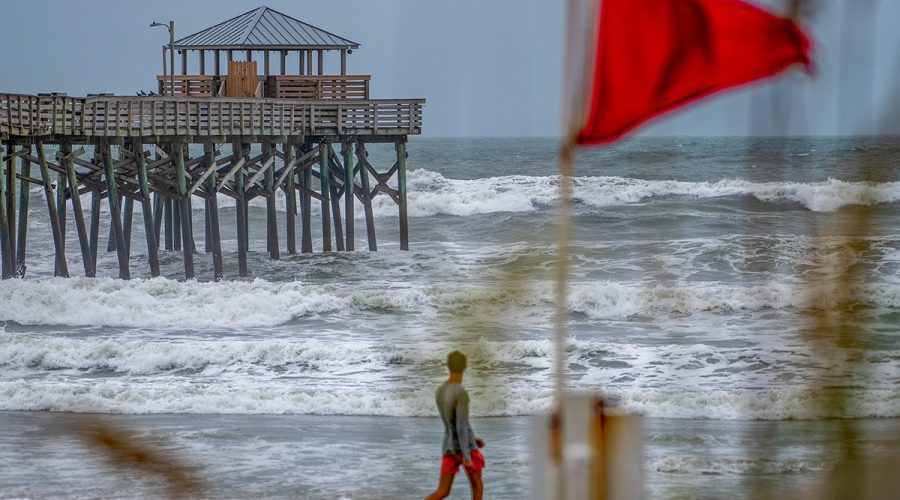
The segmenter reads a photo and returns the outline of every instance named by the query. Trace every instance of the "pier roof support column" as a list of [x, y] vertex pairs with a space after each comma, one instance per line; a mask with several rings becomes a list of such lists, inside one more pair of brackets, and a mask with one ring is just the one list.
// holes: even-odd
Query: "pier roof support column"
[[56, 264], [54, 276], [65, 277], [69, 277], [65, 253], [65, 249], [56, 202], [55, 194], [52, 185], [48, 165], [45, 154], [45, 149], [43, 143], [39, 141], [37, 144], [37, 150], [43, 188], [46, 200], [55, 250], [55, 256]]
[[341, 57], [341, 75], [347, 75], [347, 49], [343, 49], [340, 51]]
[[175, 156], [176, 170], [176, 178], [178, 187], [180, 224], [181, 228], [185, 275], [186, 279], [194, 279], [193, 244], [191, 229], [191, 209], [188, 200], [184, 154], [184, 144], [179, 142], [173, 143], [173, 152]]
[[[6, 198], [7, 194], [7, 176], [5, 171], [2, 167], [4, 163], [0, 163], [0, 258], [2, 258], [2, 262], [0, 262], [0, 278], [5, 279], [10, 279], [13, 275], [13, 267], [14, 267], [9, 237], [9, 229]], [[2, 157], [4, 152], [2, 145], [0, 145], [0, 157]]]
[[317, 51], [318, 58], [317, 65], [317, 74], [320, 75], [324, 75], [324, 51], [320, 49], [320, 50]]
[[202, 49], [200, 50], [199, 51], [199, 74], [201, 75], [205, 75], [206, 73], [206, 56], [205, 58], [206, 51]]

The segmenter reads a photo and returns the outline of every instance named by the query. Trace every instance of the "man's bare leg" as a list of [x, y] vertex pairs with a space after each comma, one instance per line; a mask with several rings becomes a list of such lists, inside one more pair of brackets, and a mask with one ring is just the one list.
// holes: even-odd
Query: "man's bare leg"
[[439, 484], [436, 490], [426, 497], [426, 500], [438, 500], [446, 498], [450, 494], [453, 481], [455, 475], [442, 473], [440, 476]]
[[471, 473], [467, 473], [470, 484], [472, 495], [472, 500], [482, 500], [483, 492], [482, 472], [479, 470]]

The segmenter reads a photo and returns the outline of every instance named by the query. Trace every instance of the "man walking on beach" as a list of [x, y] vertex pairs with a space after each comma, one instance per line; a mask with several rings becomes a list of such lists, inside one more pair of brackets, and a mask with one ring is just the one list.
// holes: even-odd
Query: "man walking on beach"
[[448, 380], [436, 390], [436, 403], [445, 428], [443, 443], [443, 454], [439, 484], [436, 490], [428, 496], [426, 500], [443, 499], [449, 495], [454, 478], [461, 464], [464, 467], [470, 483], [473, 500], [481, 500], [483, 495], [482, 470], [485, 464], [483, 455], [477, 448], [484, 447], [484, 442], [475, 436], [468, 419], [468, 409], [469, 397], [461, 382], [467, 363], [465, 355], [458, 351], [453, 351], [448, 356], [447, 362], [450, 373]]

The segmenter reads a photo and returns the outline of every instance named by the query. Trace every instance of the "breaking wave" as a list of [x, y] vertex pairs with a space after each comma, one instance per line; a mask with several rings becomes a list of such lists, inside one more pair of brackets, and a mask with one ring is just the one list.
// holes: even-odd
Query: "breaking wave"
[[[393, 345], [380, 342], [291, 339], [233, 340], [218, 339], [134, 339], [124, 335], [103, 338], [55, 337], [4, 333], [0, 338], [0, 367], [8, 376], [0, 382], [0, 410], [40, 410], [98, 413], [296, 414], [337, 415], [425, 416], [433, 415], [433, 384], [443, 376], [443, 357], [451, 345], [443, 341]], [[785, 373], [812, 380], [826, 367], [808, 367], [809, 347], [721, 347], [699, 344], [645, 346], [600, 340], [571, 340], [567, 354], [574, 390], [604, 390], [615, 409], [653, 417], [726, 420], [900, 417], [900, 394], [889, 385], [896, 356], [874, 354], [859, 361], [881, 383], [846, 391], [846, 410], [836, 409], [830, 389], [800, 384], [783, 385]], [[546, 412], [552, 403], [552, 342], [548, 340], [482, 340], [464, 345], [472, 368], [467, 385], [473, 397], [472, 413], [479, 416], [531, 415]]]
[[[181, 282], [164, 278], [124, 280], [105, 278], [49, 278], [38, 280], [12, 280], [0, 282], [0, 320], [32, 325], [106, 326], [148, 328], [235, 329], [279, 326], [307, 316], [354, 311], [435, 312], [492, 311], [497, 314], [512, 312], [542, 315], [553, 305], [553, 285], [546, 284], [516, 289], [429, 286], [418, 288], [355, 288], [297, 282], [271, 282], [259, 279], [249, 282]], [[599, 282], [571, 286], [569, 311], [595, 319], [622, 319], [638, 316], [657, 316], [771, 310], [828, 310], [840, 306], [829, 293], [811, 291], [808, 285], [775, 284], [760, 286], [695, 285], [688, 287], [645, 286]], [[872, 284], [856, 286], [853, 291], [855, 302], [844, 307], [900, 308], [900, 284]]]
[[[741, 196], [752, 196], [765, 203], [798, 203], [809, 210], [817, 212], [832, 212], [849, 205], [875, 205], [900, 201], [900, 182], [879, 183], [849, 182], [833, 179], [815, 183], [777, 182], [760, 183], [737, 179], [727, 179], [714, 182], [690, 182], [670, 180], [648, 180], [619, 177], [575, 177], [574, 197], [577, 203], [594, 208], [640, 203], [654, 198], [679, 197], [702, 199]], [[524, 212], [538, 210], [556, 203], [558, 188], [558, 176], [531, 176], [517, 175], [468, 180], [450, 179], [439, 173], [427, 170], [414, 170], [409, 173], [409, 212], [411, 216], [431, 216], [441, 214], [460, 216], [498, 212]], [[396, 215], [396, 207], [385, 197], [378, 197], [375, 204], [376, 215]]]

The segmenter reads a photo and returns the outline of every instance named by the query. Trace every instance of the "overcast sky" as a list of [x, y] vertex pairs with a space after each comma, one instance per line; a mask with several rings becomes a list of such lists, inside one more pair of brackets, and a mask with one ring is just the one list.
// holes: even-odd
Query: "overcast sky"
[[[64, 90], [73, 96], [105, 91], [132, 96], [138, 89], [155, 90], [155, 76], [161, 72], [161, 46], [168, 41], [165, 28], [148, 29], [149, 22], [175, 20], [178, 38], [201, 30], [256, 7], [264, 5], [362, 44], [349, 58], [349, 73], [372, 74], [372, 94], [378, 98], [427, 98], [425, 136], [555, 136], [559, 134], [565, 0], [155, 0], [151, 2], [123, 0], [2, 0], [0, 41], [5, 49], [0, 76], [0, 92], [32, 93]], [[900, 0], [818, 0], [816, 11], [808, 23], [815, 45], [818, 74], [812, 79], [798, 70], [774, 83], [719, 96], [661, 120], [640, 131], [650, 135], [691, 135], [900, 133], [897, 93], [900, 88]], [[772, 120], [774, 108], [783, 119]], [[779, 0], [764, 0], [778, 6]], [[336, 56], [331, 67], [337, 70]]]

